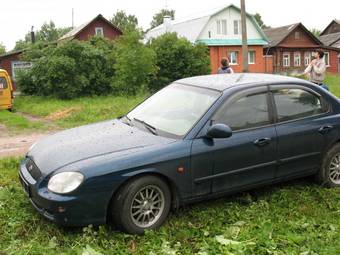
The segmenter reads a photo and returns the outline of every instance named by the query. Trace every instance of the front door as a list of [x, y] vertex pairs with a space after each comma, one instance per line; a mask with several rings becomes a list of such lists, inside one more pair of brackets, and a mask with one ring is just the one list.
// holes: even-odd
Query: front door
[[300, 86], [284, 86], [278, 87], [276, 86], [272, 88], [272, 93], [277, 114], [277, 123], [276, 127], [278, 142], [278, 158], [279, 162], [277, 170], [276, 177], [290, 177], [302, 175], [309, 171], [313, 172], [320, 166], [323, 146], [325, 142], [326, 129], [331, 127], [320, 117], [328, 111], [327, 105], [323, 103], [320, 97], [312, 91]]
[[192, 166], [194, 179], [195, 195], [202, 195], [210, 192], [215, 193], [230, 191], [258, 183], [265, 182], [274, 178], [276, 159], [276, 134], [274, 126], [272, 124], [271, 116], [268, 105], [268, 99], [267, 86], [259, 88], [253, 89], [234, 96], [225, 102], [211, 119], [210, 124], [222, 123], [228, 125], [233, 131], [232, 137], [221, 139], [198, 138], [193, 142], [192, 153]]

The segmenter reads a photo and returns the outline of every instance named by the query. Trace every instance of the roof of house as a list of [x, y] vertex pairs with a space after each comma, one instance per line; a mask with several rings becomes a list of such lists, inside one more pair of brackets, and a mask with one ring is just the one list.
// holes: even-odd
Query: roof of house
[[339, 40], [340, 42], [340, 32], [335, 33], [329, 34], [328, 34], [320, 36], [319, 38], [322, 42], [324, 45], [328, 46], [332, 46], [338, 42]]
[[[198, 17], [193, 17], [188, 19], [182, 20], [173, 20], [171, 23], [171, 32], [176, 32], [179, 36], [184, 37], [193, 43], [197, 42], [200, 34], [207, 24], [212, 17], [221, 12], [227, 9], [232, 8], [237, 9], [235, 10], [242, 11], [236, 6], [232, 4], [225, 7], [212, 10]], [[152, 38], [155, 38], [167, 32], [168, 32], [166, 27], [164, 23], [150, 30], [146, 33], [145, 38], [148, 40]], [[267, 40], [266, 36], [256, 21], [253, 15], [247, 13], [247, 15], [263, 38], [262, 43], [267, 44]]]
[[82, 31], [88, 26], [95, 21], [95, 20], [100, 19], [107, 23], [109, 25], [114, 29], [122, 33], [120, 29], [115, 26], [109, 21], [100, 14], [93, 19], [79, 26], [74, 28], [70, 31], [64, 35], [60, 38], [57, 40], [60, 41], [70, 39], [72, 39]]
[[272, 83], [271, 84], [281, 83], [279, 84], [292, 82], [299, 83], [307, 83], [306, 81], [292, 77], [276, 75], [268, 74], [243, 73], [236, 73], [234, 74], [226, 74], [208, 75], [186, 78], [176, 81], [176, 83], [193, 86], [212, 89], [220, 91], [224, 91], [224, 90], [234, 86], [245, 85], [253, 86], [255, 85]]
[[320, 33], [321, 36], [325, 35], [324, 34], [327, 30], [333, 23], [338, 23], [336, 24], [340, 25], [340, 20], [335, 19], [333, 20], [332, 20], [328, 26]]
[[21, 49], [19, 50], [14, 50], [7, 52], [4, 53], [0, 55], [0, 59], [6, 57], [17, 54], [19, 54], [25, 51], [25, 49]]
[[340, 40], [336, 42], [332, 45], [332, 47], [339, 48], [340, 48]]
[[288, 25], [280, 27], [274, 28], [265, 29], [264, 32], [268, 38], [269, 39], [270, 47], [274, 47], [277, 46], [286, 38], [298, 27], [302, 28], [317, 44], [322, 45], [322, 42], [317, 38], [301, 23], [296, 23], [294, 24]]

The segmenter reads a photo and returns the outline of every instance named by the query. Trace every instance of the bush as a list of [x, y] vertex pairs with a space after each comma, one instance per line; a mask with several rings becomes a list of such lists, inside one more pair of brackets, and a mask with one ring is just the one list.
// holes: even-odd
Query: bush
[[185, 39], [178, 38], [176, 34], [166, 34], [150, 42], [146, 45], [143, 44], [141, 34], [137, 31], [132, 31], [123, 35], [116, 41], [111, 41], [104, 38], [94, 37], [87, 42], [82, 42], [74, 40], [60, 44], [34, 44], [23, 56], [23, 60], [33, 62], [33, 67], [29, 70], [18, 73], [17, 85], [24, 94], [46, 96], [51, 96], [64, 99], [69, 99], [77, 97], [112, 94], [136, 94], [145, 89], [157, 90], [173, 81], [181, 78], [210, 73], [210, 61], [207, 47], [203, 45], [194, 45]]
[[153, 79], [157, 69], [155, 63], [155, 55], [152, 49], [145, 46], [141, 41], [141, 37], [139, 32], [135, 31], [122, 36], [118, 41], [115, 48], [115, 58], [116, 62], [114, 66], [115, 70], [115, 76], [113, 80], [113, 85], [116, 91], [120, 91], [126, 94], [134, 94], [138, 93], [141, 89], [146, 88], [152, 79]]
[[72, 41], [56, 46], [43, 47], [39, 48], [35, 46], [25, 53], [24, 59], [34, 63], [32, 69], [19, 74], [17, 84], [21, 91], [26, 94], [30, 94], [48, 96], [54, 96], [59, 98], [68, 99], [81, 96], [91, 96], [112, 93], [113, 89], [111, 85], [114, 74], [112, 56], [113, 43], [104, 39], [93, 39], [87, 42]]
[[156, 64], [158, 68], [158, 71], [156, 76], [150, 84], [150, 88], [153, 90], [157, 90], [175, 80], [192, 76], [208, 74], [210, 73], [210, 60], [207, 46], [200, 44], [195, 45], [183, 38], [178, 38], [177, 33], [167, 33], [155, 39], [152, 39], [149, 43], [149, 47], [154, 50], [156, 57]]

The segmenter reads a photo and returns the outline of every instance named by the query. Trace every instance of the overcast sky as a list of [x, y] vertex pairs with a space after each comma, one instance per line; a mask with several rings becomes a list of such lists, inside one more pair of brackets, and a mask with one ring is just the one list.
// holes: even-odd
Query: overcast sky
[[[225, 6], [232, 3], [239, 6], [239, 0], [212, 0], [214, 1], [202, 0], [98, 0], [94, 1], [82, 0], [9, 0], [5, 1], [1, 1], [0, 26], [0, 41], [6, 46], [7, 51], [13, 48], [17, 40], [22, 39], [33, 25], [38, 30], [42, 24], [51, 20], [54, 21], [57, 27], [71, 26], [72, 18], [72, 8], [74, 8], [76, 26], [90, 20], [100, 13], [109, 19], [118, 10], [123, 10], [129, 14], [133, 14], [137, 16], [139, 23], [144, 29], [148, 28], [154, 14], [167, 5], [176, 11], [176, 18], [182, 18], [193, 15], [195, 16], [208, 10]], [[340, 0], [335, 0], [246, 0], [246, 4], [247, 12], [254, 14], [257, 12], [261, 14], [263, 19], [266, 24], [274, 27], [298, 22], [302, 22], [307, 28], [316, 28], [321, 30], [331, 22], [334, 18], [340, 19]]]

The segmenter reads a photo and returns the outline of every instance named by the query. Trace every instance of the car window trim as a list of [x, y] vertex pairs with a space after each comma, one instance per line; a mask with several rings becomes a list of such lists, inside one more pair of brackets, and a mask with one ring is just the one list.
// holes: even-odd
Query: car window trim
[[[278, 85], [269, 85], [269, 96], [270, 94], [273, 109], [274, 119], [274, 125], [289, 123], [308, 119], [312, 119], [323, 116], [326, 116], [333, 111], [330, 104], [324, 98], [321, 94], [317, 92], [310, 88], [296, 84], [280, 84]], [[324, 111], [326, 108], [326, 111], [319, 114], [316, 114], [308, 116], [280, 122], [278, 119], [277, 110], [273, 91], [283, 89], [290, 89], [288, 88], [295, 89], [300, 89], [309, 92], [314, 95], [318, 97], [320, 100], [322, 108]]]
[[209, 126], [214, 117], [221, 108], [226, 107], [236, 101], [236, 100], [248, 95], [261, 94], [261, 93], [266, 94], [266, 100], [268, 112], [268, 118], [270, 123], [268, 124], [255, 127], [246, 128], [233, 131], [233, 133], [236, 133], [241, 132], [263, 128], [271, 126], [275, 124], [274, 122], [273, 109], [271, 109], [270, 98], [268, 93], [269, 91], [269, 86], [267, 85], [262, 85], [254, 88], [250, 88], [245, 90], [239, 91], [229, 97], [223, 102], [222, 102], [220, 107], [217, 108], [208, 121]]

